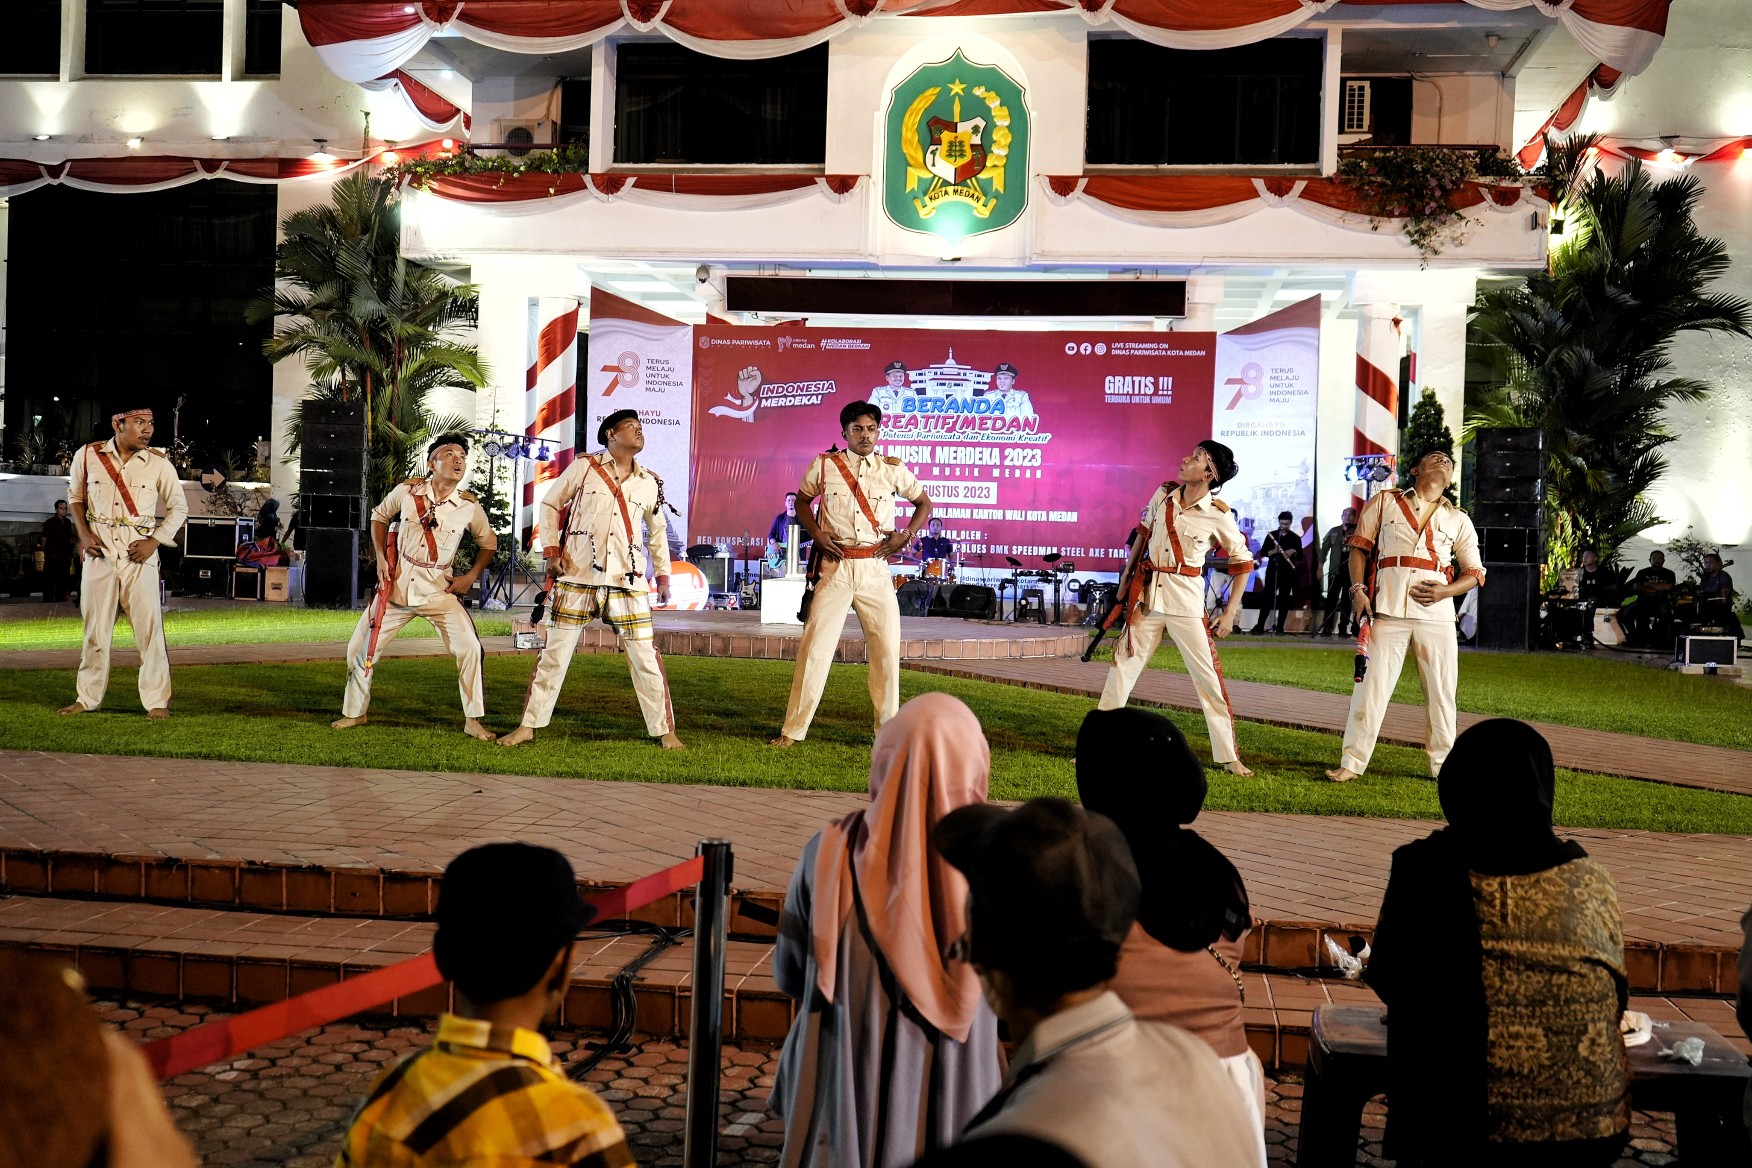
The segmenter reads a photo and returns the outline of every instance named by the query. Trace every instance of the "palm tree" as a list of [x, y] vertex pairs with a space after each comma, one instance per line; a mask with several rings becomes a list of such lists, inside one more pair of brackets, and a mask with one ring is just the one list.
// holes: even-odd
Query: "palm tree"
[[[395, 182], [359, 172], [335, 184], [330, 203], [293, 213], [282, 222], [285, 238], [276, 251], [276, 285], [253, 300], [247, 311], [250, 321], [285, 320], [263, 346], [271, 362], [302, 356], [312, 379], [310, 399], [363, 402], [371, 457], [371, 489], [378, 496], [419, 465], [422, 439], [428, 434], [473, 426], [465, 417], [432, 417], [425, 405], [428, 394], [439, 388], [480, 388], [488, 378], [477, 347], [463, 339], [478, 314], [476, 290], [400, 256]], [[302, 429], [301, 404], [289, 420], [285, 436], [288, 449], [296, 454]]]
[[1671, 345], [1683, 333], [1727, 332], [1748, 336], [1752, 309], [1744, 299], [1706, 291], [1730, 266], [1723, 242], [1700, 234], [1691, 217], [1703, 188], [1691, 173], [1656, 182], [1634, 160], [1615, 176], [1600, 172], [1569, 182], [1570, 241], [1552, 252], [1549, 269], [1517, 285], [1481, 293], [1472, 314], [1476, 337], [1498, 348], [1501, 382], [1468, 418], [1468, 431], [1485, 426], [1524, 426], [1542, 429], [1545, 441], [1548, 538], [1554, 566], [1570, 564], [1589, 546], [1610, 563], [1623, 542], [1659, 522], [1645, 493], [1667, 471], [1665, 409], [1673, 401], [1697, 401], [1712, 391], [1708, 382], [1672, 374]]

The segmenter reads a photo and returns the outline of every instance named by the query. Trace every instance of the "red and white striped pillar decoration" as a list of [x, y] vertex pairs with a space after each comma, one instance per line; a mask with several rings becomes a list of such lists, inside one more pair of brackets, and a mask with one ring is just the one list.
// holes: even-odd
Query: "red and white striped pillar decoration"
[[[1398, 372], [1400, 349], [1397, 304], [1360, 304], [1355, 378], [1356, 396], [1353, 454], [1396, 454], [1398, 447]], [[1353, 488], [1352, 506], [1360, 508], [1364, 502], [1360, 488]]]
[[559, 476], [574, 458], [576, 445], [576, 391], [577, 371], [576, 348], [580, 303], [572, 297], [542, 297], [537, 300], [530, 342], [530, 360], [526, 380], [526, 435], [544, 440], [554, 454], [550, 461], [532, 463], [533, 470], [524, 485], [519, 518], [520, 547], [528, 547], [533, 534], [535, 504], [552, 480]]

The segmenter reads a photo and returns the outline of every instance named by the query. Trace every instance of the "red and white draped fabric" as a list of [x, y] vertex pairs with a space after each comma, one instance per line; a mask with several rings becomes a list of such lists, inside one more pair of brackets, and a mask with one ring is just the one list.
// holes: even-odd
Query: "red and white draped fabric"
[[524, 173], [516, 174], [439, 175], [421, 187], [422, 191], [456, 202], [490, 205], [502, 214], [541, 213], [563, 207], [594, 202], [621, 202], [671, 210], [740, 211], [767, 209], [814, 198], [843, 204], [863, 182], [863, 175], [732, 174]]
[[380, 78], [359, 83], [362, 88], [373, 91], [393, 89], [400, 93], [411, 110], [429, 130], [440, 132], [452, 129], [460, 122], [460, 129], [465, 132], [472, 128], [472, 119], [469, 114], [443, 96], [403, 70], [397, 69]]
[[340, 176], [371, 160], [367, 159], [323, 163], [304, 158], [231, 159], [169, 156], [129, 156], [41, 162], [0, 158], [0, 198], [14, 197], [48, 185], [61, 185], [80, 190], [116, 193], [143, 193], [165, 190], [208, 179], [221, 178], [250, 183], [267, 183]]
[[545, 441], [554, 455], [549, 461], [532, 463], [534, 470], [524, 485], [519, 515], [519, 547], [528, 547], [534, 528], [534, 507], [552, 480], [558, 478], [576, 454], [576, 421], [577, 341], [580, 301], [569, 297], [541, 297], [536, 301], [526, 382], [526, 434]]
[[[304, 36], [328, 67], [343, 79], [360, 82], [382, 77], [409, 61], [435, 34], [445, 32], [507, 51], [544, 54], [573, 51], [620, 32], [657, 32], [698, 51], [730, 58], [776, 57], [800, 51], [871, 20], [1013, 14], [1058, 14], [1173, 48], [1208, 49], [1236, 47], [1277, 36], [1334, 7], [1340, 0], [783, 0], [495, 0], [491, 3], [456, 0], [302, 0], [297, 9]], [[1671, 0], [1344, 0], [1346, 7], [1364, 8], [1385, 3], [1470, 6], [1498, 12], [1531, 7], [1561, 23], [1594, 58], [1625, 74], [1640, 73], [1662, 41]]]
[[[1396, 454], [1398, 450], [1398, 370], [1400, 350], [1400, 337], [1397, 306], [1392, 304], [1364, 304], [1359, 306], [1358, 342], [1355, 373], [1356, 401], [1353, 448], [1355, 454]], [[1354, 494], [1351, 505], [1360, 508], [1363, 502], [1361, 494]]]

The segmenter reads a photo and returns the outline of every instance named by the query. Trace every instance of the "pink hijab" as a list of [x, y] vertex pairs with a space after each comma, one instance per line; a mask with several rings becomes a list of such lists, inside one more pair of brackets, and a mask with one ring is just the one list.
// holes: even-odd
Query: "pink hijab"
[[976, 974], [966, 962], [948, 962], [942, 954], [965, 931], [966, 880], [929, 845], [929, 832], [938, 821], [956, 808], [986, 801], [990, 764], [989, 747], [976, 717], [962, 701], [945, 693], [926, 693], [908, 702], [877, 734], [873, 748], [869, 807], [827, 827], [822, 833], [815, 872], [812, 942], [821, 993], [832, 1002], [841, 932], [854, 920], [854, 880], [875, 944], [907, 997], [931, 1025], [958, 1041], [967, 1041], [981, 996]]

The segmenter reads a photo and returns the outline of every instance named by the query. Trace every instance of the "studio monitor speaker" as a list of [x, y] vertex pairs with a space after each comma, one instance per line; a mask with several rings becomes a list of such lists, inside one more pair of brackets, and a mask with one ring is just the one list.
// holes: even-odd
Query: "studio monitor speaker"
[[355, 608], [358, 603], [358, 572], [359, 532], [355, 529], [315, 528], [304, 528], [305, 546], [305, 604], [310, 607]]
[[1483, 648], [1518, 651], [1526, 651], [1532, 648], [1536, 622], [1537, 590], [1540, 570], [1538, 564], [1504, 564], [1486, 562], [1487, 583], [1479, 593], [1476, 644]]
[[364, 493], [366, 479], [367, 449], [362, 406], [357, 403], [305, 402], [302, 409], [300, 443], [300, 494], [347, 495]]
[[972, 619], [992, 620], [996, 618], [997, 604], [996, 592], [991, 588], [982, 585], [962, 584], [956, 586], [950, 595], [948, 607], [949, 615]]
[[1543, 432], [1536, 427], [1490, 427], [1478, 430], [1474, 441], [1477, 455], [1531, 451], [1540, 453], [1543, 449]]
[[1544, 560], [1543, 536], [1540, 529], [1535, 527], [1479, 528], [1480, 556], [1483, 563], [1513, 565], [1538, 564]]
[[1538, 500], [1517, 501], [1476, 501], [1471, 511], [1471, 517], [1477, 529], [1510, 528], [1540, 529], [1543, 523], [1543, 508]]

